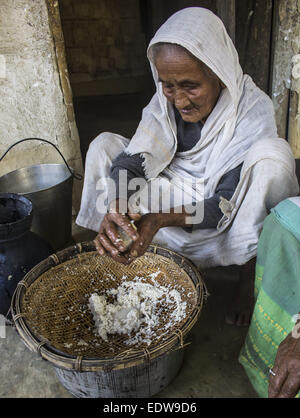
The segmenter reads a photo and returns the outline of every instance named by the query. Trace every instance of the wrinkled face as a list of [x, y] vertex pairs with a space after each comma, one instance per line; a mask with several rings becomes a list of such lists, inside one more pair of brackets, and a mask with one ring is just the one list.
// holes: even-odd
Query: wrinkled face
[[221, 83], [217, 76], [202, 63], [182, 48], [167, 45], [163, 45], [159, 50], [156, 56], [155, 63], [158, 72], [159, 80], [162, 84], [164, 94], [169, 102], [171, 102], [179, 111], [183, 120], [187, 122], [204, 122], [212, 111], [219, 97], [222, 88]]

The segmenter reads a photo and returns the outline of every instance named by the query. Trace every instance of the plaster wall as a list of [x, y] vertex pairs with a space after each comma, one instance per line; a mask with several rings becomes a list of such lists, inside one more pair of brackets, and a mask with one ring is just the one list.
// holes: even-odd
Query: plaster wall
[[[75, 118], [70, 117], [70, 112], [65, 101], [57, 61], [57, 57], [51, 29], [49, 23], [49, 18], [46, 0], [1, 0], [0, 9], [0, 112], [0, 154], [2, 155], [9, 146], [18, 140], [29, 137], [39, 137], [53, 142], [61, 151], [70, 165], [78, 172], [83, 173], [79, 139]], [[61, 158], [54, 148], [46, 144], [30, 141], [18, 145], [12, 149], [0, 163], [0, 175], [4, 174], [19, 168], [42, 163], [58, 163], [62, 162]], [[74, 179], [73, 202], [73, 210], [78, 211], [82, 184]], [[53, 7], [58, 7], [56, 0], [49, 0]]]

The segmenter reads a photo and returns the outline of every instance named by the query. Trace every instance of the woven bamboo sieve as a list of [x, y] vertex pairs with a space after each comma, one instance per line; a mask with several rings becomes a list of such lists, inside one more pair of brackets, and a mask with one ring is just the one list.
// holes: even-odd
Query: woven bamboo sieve
[[[56, 366], [61, 368], [82, 371], [114, 370], [139, 364], [184, 346], [184, 339], [199, 317], [206, 293], [205, 285], [198, 270], [189, 260], [170, 250], [151, 244], [146, 253], [128, 266], [123, 265], [106, 256], [101, 257], [96, 251], [93, 243], [81, 243], [61, 251], [49, 257], [33, 268], [18, 285], [12, 300], [11, 310], [18, 333], [28, 347]], [[155, 336], [150, 345], [141, 344], [132, 346], [125, 343], [129, 335], [118, 334], [110, 335], [107, 343], [95, 334], [93, 317], [87, 305], [89, 297], [92, 293], [104, 294], [107, 289], [116, 288], [125, 280], [133, 280], [137, 275], [144, 282], [152, 283], [149, 274], [159, 272], [155, 279], [159, 284], [178, 291], [182, 300], [186, 302], [186, 318], [165, 331], [165, 326], [171, 315], [170, 307], [165, 308], [162, 300], [161, 307], [160, 322], [155, 330]]]

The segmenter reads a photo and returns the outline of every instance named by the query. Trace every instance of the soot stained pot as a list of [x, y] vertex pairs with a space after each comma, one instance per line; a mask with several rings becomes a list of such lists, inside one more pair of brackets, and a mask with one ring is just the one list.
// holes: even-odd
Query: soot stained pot
[[33, 209], [31, 201], [23, 196], [10, 193], [0, 193], [0, 314], [5, 316], [8, 312], [10, 305], [12, 296], [18, 283], [30, 269], [50, 255], [53, 251], [50, 245], [43, 239], [36, 234], [30, 231], [33, 215]]

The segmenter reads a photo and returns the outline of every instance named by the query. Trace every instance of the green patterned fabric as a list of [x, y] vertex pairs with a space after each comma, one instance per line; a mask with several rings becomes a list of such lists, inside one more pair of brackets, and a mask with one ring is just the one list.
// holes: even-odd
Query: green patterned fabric
[[[268, 387], [269, 369], [273, 367], [277, 351], [279, 345], [292, 330], [294, 326], [293, 316], [298, 314], [300, 310], [300, 207], [293, 200], [287, 199], [275, 207], [265, 221], [262, 233], [259, 240], [258, 246], [256, 270], [255, 291], [256, 302], [249, 330], [243, 347], [240, 353], [239, 360], [243, 366], [254, 388], [260, 397], [268, 397]], [[300, 397], [300, 391], [297, 396]]]

